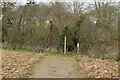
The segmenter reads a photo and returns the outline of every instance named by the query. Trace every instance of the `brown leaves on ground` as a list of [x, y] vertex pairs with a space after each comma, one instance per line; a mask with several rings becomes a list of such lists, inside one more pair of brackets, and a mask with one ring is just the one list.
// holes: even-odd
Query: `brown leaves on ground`
[[78, 68], [79, 66], [79, 70], [81, 73], [85, 72], [83, 73], [87, 73], [89, 78], [118, 78], [118, 62], [116, 61], [110, 60], [106, 60], [96, 59], [85, 57], [79, 57], [80, 61], [81, 62], [77, 62], [79, 63]]
[[2, 79], [2, 51], [0, 49], [0, 80]]
[[3, 50], [2, 53], [2, 65], [3, 77], [6, 78], [21, 78], [28, 77], [26, 76], [31, 74], [30, 69], [31, 71], [31, 67], [32, 65], [30, 64], [33, 64], [37, 61], [41, 59], [41, 58], [45, 55], [41, 53], [41, 54], [32, 53], [26, 52], [15, 52]]

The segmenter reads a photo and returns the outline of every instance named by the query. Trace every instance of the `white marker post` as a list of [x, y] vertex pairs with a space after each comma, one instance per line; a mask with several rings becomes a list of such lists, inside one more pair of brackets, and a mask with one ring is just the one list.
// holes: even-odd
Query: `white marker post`
[[77, 54], [79, 54], [79, 43], [77, 43]]
[[64, 54], [66, 54], [66, 38], [65, 36], [64, 43]]

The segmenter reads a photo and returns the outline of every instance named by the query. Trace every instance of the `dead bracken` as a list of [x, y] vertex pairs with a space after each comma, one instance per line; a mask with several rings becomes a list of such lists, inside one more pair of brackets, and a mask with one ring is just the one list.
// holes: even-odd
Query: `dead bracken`
[[26, 52], [15, 52], [6, 50], [2, 50], [2, 70], [3, 72], [2, 77], [7, 78], [24, 78], [31, 74], [30, 69], [31, 71], [31, 65], [35, 63], [37, 61], [41, 59], [44, 55], [45, 54], [38, 54]]
[[79, 59], [78, 66], [78, 68], [80, 72], [82, 72], [87, 73], [89, 78], [118, 78], [118, 62], [116, 61], [110, 60], [106, 60], [96, 59], [85, 57], [79, 57], [80, 61]]

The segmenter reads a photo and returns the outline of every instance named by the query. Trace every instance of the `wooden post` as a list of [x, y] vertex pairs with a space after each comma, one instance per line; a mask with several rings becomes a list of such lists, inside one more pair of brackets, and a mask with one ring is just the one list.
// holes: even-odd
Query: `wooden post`
[[79, 54], [79, 43], [77, 43], [77, 54]]
[[64, 54], [66, 54], [66, 38], [65, 36], [64, 43]]

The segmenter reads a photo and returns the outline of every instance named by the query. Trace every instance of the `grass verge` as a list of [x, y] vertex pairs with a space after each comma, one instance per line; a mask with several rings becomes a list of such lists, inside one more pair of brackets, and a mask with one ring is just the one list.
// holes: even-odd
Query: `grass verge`
[[12, 50], [14, 49], [10, 49], [0, 48], [1, 49], [14, 51], [21, 52], [26, 52], [39, 53], [46, 53], [50, 55], [60, 55], [69, 56], [73, 57], [71, 56], [79, 57], [77, 56], [81, 57], [86, 56], [90, 58], [100, 59], [105, 60], [111, 60], [120, 61], [120, 58], [118, 57], [108, 57], [94, 56], [95, 57], [88, 56], [84, 54], [79, 53], [81, 54], [76, 54], [73, 52], [67, 52], [66, 54], [62, 53], [53, 52], [47, 51], [36, 50], [23, 48], [17, 49]]

